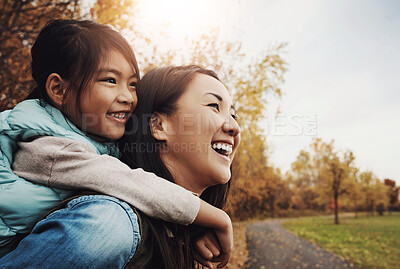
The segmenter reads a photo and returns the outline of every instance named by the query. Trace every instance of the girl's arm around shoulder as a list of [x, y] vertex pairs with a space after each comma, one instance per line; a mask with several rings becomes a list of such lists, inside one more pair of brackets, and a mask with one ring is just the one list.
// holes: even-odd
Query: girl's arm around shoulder
[[86, 143], [64, 138], [45, 136], [36, 139], [30, 142], [23, 142], [19, 143], [20, 148], [14, 156], [13, 169], [14, 173], [29, 180], [52, 187], [72, 189], [88, 189], [113, 196], [125, 201], [137, 208], [149, 216], [186, 225], [194, 222], [200, 210], [200, 199], [187, 190], [142, 169], [132, 169], [116, 158], [106, 155], [99, 155]]

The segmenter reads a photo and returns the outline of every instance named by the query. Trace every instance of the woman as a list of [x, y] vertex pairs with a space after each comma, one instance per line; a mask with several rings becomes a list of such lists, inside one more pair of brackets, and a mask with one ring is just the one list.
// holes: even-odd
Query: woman
[[[240, 132], [231, 98], [227, 90], [214, 72], [197, 66], [180, 66], [159, 68], [151, 70], [143, 78], [137, 94], [140, 101], [133, 115], [135, 120], [129, 121], [131, 125], [127, 125], [127, 131], [133, 133], [120, 143], [124, 161], [132, 167], [140, 167], [159, 176], [174, 182], [198, 195], [206, 201], [220, 208], [224, 205], [228, 193], [231, 174], [230, 168], [235, 153], [240, 141]], [[196, 227], [188, 227], [153, 219], [144, 215], [136, 210], [141, 228], [141, 240], [134, 256], [129, 265], [135, 268], [194, 268], [194, 261], [192, 253], [191, 239], [196, 235]]]

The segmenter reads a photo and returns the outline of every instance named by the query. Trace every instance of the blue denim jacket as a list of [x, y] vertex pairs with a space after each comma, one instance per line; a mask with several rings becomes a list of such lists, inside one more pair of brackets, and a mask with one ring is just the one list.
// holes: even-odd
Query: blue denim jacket
[[[53, 268], [63, 269], [86, 268], [125, 268], [128, 263], [137, 251], [138, 245], [141, 240], [138, 217], [130, 206], [116, 198], [104, 195], [88, 195], [76, 198], [70, 201], [62, 208], [53, 212], [44, 219], [37, 223], [30, 234], [21, 241], [15, 250], [0, 259], [0, 268], [8, 269], [27, 268], [36, 268], [40, 269]], [[143, 267], [136, 261], [133, 268], [149, 268], [149, 266]]]

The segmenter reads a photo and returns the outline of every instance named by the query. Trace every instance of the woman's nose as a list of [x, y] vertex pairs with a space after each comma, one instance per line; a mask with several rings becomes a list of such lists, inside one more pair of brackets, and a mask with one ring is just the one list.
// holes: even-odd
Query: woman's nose
[[223, 127], [222, 125], [222, 130], [227, 133], [234, 137], [238, 135], [240, 132], [240, 128], [236, 120], [234, 119], [230, 116], [230, 118], [224, 122]]

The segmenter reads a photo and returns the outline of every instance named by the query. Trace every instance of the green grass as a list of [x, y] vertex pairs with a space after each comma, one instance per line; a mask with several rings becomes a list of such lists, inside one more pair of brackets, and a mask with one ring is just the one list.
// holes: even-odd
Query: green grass
[[286, 229], [303, 238], [318, 244], [346, 259], [354, 264], [359, 268], [400, 268], [400, 213], [392, 213], [392, 216], [375, 216], [373, 217], [359, 216], [358, 220], [353, 217], [339, 217], [340, 225], [333, 224], [333, 219], [325, 217], [308, 217], [285, 221], [283, 225]]

